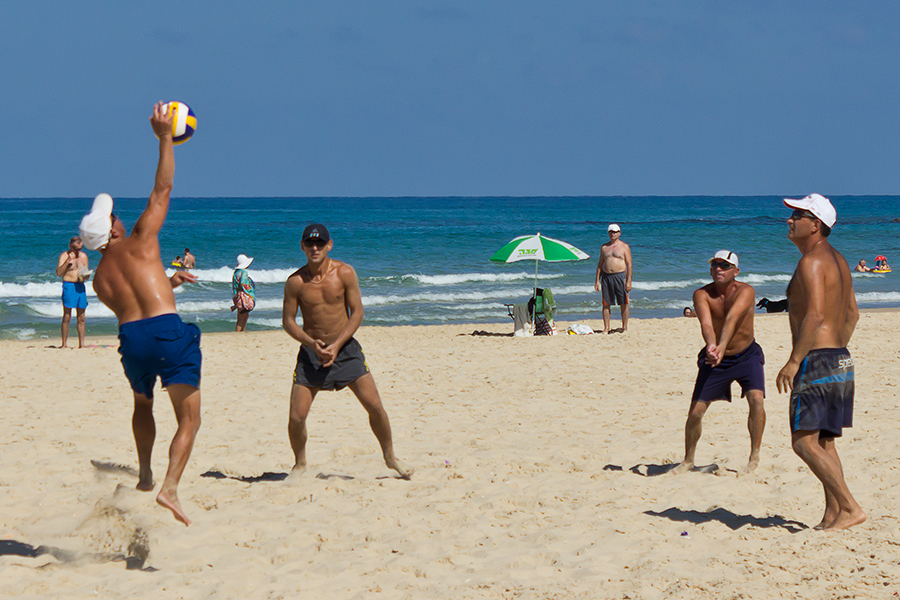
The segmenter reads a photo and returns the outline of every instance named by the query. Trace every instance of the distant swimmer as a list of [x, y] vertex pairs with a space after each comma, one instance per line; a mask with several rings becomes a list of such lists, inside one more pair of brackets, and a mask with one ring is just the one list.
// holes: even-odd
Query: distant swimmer
[[191, 269], [195, 268], [196, 258], [190, 251], [188, 248], [185, 248], [183, 257], [181, 259], [181, 263], [183, 268], [187, 269]]
[[860, 259], [858, 264], [855, 266], [854, 271], [859, 272], [871, 272], [872, 270], [871, 268], [867, 267], [867, 263], [866, 263], [865, 259]]
[[610, 333], [611, 305], [616, 303], [620, 306], [623, 332], [627, 331], [627, 327], [629, 315], [629, 294], [632, 288], [632, 279], [633, 275], [631, 250], [629, 245], [621, 240], [621, 227], [617, 224], [613, 223], [608, 226], [608, 233], [609, 241], [602, 245], [595, 278], [595, 291], [602, 291], [602, 299], [603, 333]]
[[758, 466], [761, 441], [766, 421], [764, 402], [765, 393], [764, 354], [754, 337], [754, 310], [755, 292], [752, 286], [735, 280], [739, 272], [739, 258], [732, 251], [720, 250], [709, 261], [713, 282], [696, 290], [693, 297], [695, 310], [698, 317], [705, 346], [698, 355], [698, 372], [685, 429], [685, 458], [675, 472], [686, 472], [694, 467], [696, 447], [702, 432], [702, 419], [711, 402], [719, 400], [731, 401], [731, 386], [733, 382], [739, 383], [749, 405], [748, 427], [750, 436], [750, 457], [745, 471], [752, 471]]
[[851, 426], [854, 398], [854, 361], [846, 347], [855, 329], [859, 316], [849, 265], [841, 254], [827, 240], [836, 221], [836, 211], [828, 199], [816, 193], [799, 200], [784, 199], [785, 206], [794, 209], [787, 221], [789, 228], [788, 236], [802, 254], [787, 289], [792, 345], [790, 358], [775, 378], [779, 392], [790, 392], [789, 415], [793, 449], [822, 483], [825, 497], [825, 512], [816, 529], [841, 530], [865, 522], [866, 514], [851, 494], [844, 478], [843, 466], [836, 449], [835, 438], [842, 436], [842, 428]]
[[56, 273], [63, 281], [62, 294], [63, 313], [61, 325], [61, 347], [66, 349], [72, 309], [76, 309], [76, 326], [79, 342], [78, 348], [83, 348], [85, 344], [86, 322], [85, 312], [88, 304], [85, 284], [85, 280], [89, 278], [90, 274], [88, 267], [89, 260], [87, 254], [82, 251], [83, 247], [82, 239], [77, 235], [70, 239], [68, 250], [62, 253], [59, 258]]
[[697, 316], [695, 312], [693, 311], [691, 307], [685, 307], [683, 310], [683, 316], [688, 318], [692, 318]]
[[156, 501], [173, 513], [176, 519], [187, 525], [191, 523], [181, 507], [177, 494], [177, 487], [190, 455], [200, 423], [200, 391], [201, 365], [200, 332], [196, 325], [183, 323], [177, 313], [173, 289], [185, 282], [195, 282], [197, 277], [185, 271], [179, 271], [167, 279], [162, 263], [158, 235], [168, 211], [175, 167], [172, 134], [172, 117], [165, 112], [161, 102], [154, 106], [150, 121], [154, 132], [159, 139], [159, 159], [154, 185], [146, 208], [135, 224], [129, 237], [123, 223], [113, 213], [113, 199], [107, 194], [98, 195], [89, 214], [82, 219], [80, 229], [86, 247], [100, 250], [101, 258], [94, 274], [94, 289], [99, 299], [114, 312], [118, 320], [121, 361], [134, 394], [133, 430], [140, 468], [137, 490], [151, 491], [155, 486], [151, 469], [151, 457], [156, 430], [153, 412], [153, 390], [158, 376], [170, 396], [178, 426], [169, 448], [169, 465]]
[[[359, 284], [355, 271], [350, 265], [327, 257], [334, 244], [326, 227], [320, 224], [311, 224], [302, 232], [301, 245], [308, 262], [288, 278], [285, 286], [283, 308], [283, 327], [290, 336], [301, 343], [294, 375], [290, 401], [289, 438], [295, 458], [291, 479], [306, 471], [307, 416], [313, 401], [320, 390], [339, 390], [348, 386], [368, 413], [370, 426], [380, 445], [385, 464], [408, 480], [414, 471], [398, 461], [394, 453], [390, 423], [359, 343], [352, 337], [362, 323], [363, 309]], [[303, 328], [296, 323], [298, 308], [302, 316]]]

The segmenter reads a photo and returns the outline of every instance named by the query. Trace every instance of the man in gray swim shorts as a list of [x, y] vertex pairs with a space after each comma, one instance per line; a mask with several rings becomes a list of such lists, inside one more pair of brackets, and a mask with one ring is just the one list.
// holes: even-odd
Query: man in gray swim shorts
[[602, 299], [603, 333], [610, 333], [611, 305], [616, 304], [620, 306], [622, 321], [622, 333], [627, 330], [629, 311], [629, 294], [632, 288], [632, 259], [629, 245], [621, 240], [621, 229], [618, 224], [613, 223], [608, 226], [609, 241], [601, 246], [595, 281], [595, 291], [602, 291]]
[[[311, 224], [303, 231], [300, 244], [307, 258], [307, 264], [292, 274], [285, 284], [283, 308], [283, 329], [301, 344], [294, 376], [290, 402], [289, 437], [295, 460], [290, 479], [294, 480], [306, 470], [307, 416], [317, 393], [322, 390], [337, 390], [348, 386], [368, 413], [371, 427], [380, 445], [385, 464], [408, 480], [414, 471], [397, 460], [393, 450], [391, 426], [373, 378], [367, 366], [360, 344], [352, 337], [362, 323], [363, 309], [358, 279], [352, 267], [327, 255], [334, 245], [327, 228], [320, 224]], [[298, 310], [302, 313], [302, 329], [296, 322]]]

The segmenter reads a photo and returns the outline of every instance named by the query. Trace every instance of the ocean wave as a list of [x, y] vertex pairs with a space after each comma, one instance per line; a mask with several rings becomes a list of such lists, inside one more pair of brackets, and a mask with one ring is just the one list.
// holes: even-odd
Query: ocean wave
[[[534, 273], [521, 272], [519, 273], [466, 273], [439, 275], [409, 274], [404, 275], [399, 279], [406, 280], [412, 280], [427, 285], [434, 285], [438, 286], [447, 285], [452, 285], [470, 282], [508, 282], [534, 279]], [[546, 275], [540, 275], [540, 279], [554, 279], [567, 276], [563, 274], [548, 274]]]
[[[0, 282], [0, 298], [24, 298], [61, 297], [62, 293], [62, 285], [60, 280], [55, 282], [15, 284], [17, 283], [6, 283]], [[86, 292], [88, 296], [96, 296], [89, 280], [86, 284]]]
[[[62, 306], [60, 302], [26, 302], [20, 305], [33, 312], [41, 316], [62, 318]], [[104, 305], [98, 301], [90, 302], [85, 312], [88, 319], [93, 318], [106, 318], [115, 317], [114, 313]], [[73, 311], [73, 324], [74, 322], [74, 315], [75, 311]], [[15, 302], [12, 306], [16, 306]]]
[[895, 302], [900, 302], [900, 292], [869, 292], [865, 293], [857, 293], [856, 296], [857, 302], [868, 303]]
[[[232, 267], [224, 266], [217, 269], [195, 269], [190, 271], [202, 282], [227, 283], [231, 284], [234, 271]], [[273, 269], [269, 270], [263, 269], [250, 269], [250, 278], [257, 283], [279, 283], [283, 284], [287, 279], [296, 269]], [[166, 269], [166, 274], [170, 277], [176, 271], [173, 269]]]

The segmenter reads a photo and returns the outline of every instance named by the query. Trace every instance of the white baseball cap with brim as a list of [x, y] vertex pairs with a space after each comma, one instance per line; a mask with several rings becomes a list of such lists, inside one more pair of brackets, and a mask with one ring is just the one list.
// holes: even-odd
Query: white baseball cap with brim
[[608, 226], [608, 232], [621, 232], [621, 229], [619, 225], [615, 223], [613, 223]]
[[112, 226], [111, 219], [113, 207], [113, 199], [108, 193], [101, 193], [95, 197], [91, 211], [82, 218], [79, 229], [84, 246], [92, 250], [103, 249], [108, 243]]
[[251, 263], [253, 262], [254, 258], [252, 257], [248, 257], [242, 253], [237, 256], [237, 263], [235, 267], [236, 270], [240, 269], [244, 269], [248, 268]]
[[730, 251], [726, 250], [721, 250], [716, 252], [714, 256], [707, 262], [711, 263], [717, 260], [721, 260], [733, 265], [739, 268], [739, 261], [738, 256], [734, 253]]
[[836, 211], [829, 199], [817, 193], [813, 193], [801, 199], [783, 199], [784, 204], [789, 208], [809, 211], [830, 228], [833, 227], [836, 221]]

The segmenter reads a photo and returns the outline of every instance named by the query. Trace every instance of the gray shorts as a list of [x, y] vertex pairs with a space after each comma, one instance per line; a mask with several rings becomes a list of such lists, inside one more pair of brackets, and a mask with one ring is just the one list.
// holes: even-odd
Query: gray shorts
[[293, 382], [304, 387], [326, 390], [340, 390], [369, 372], [361, 346], [355, 338], [351, 338], [340, 349], [334, 363], [328, 367], [322, 367], [320, 359], [313, 349], [306, 346], [301, 346], [298, 355], [297, 365], [294, 374]]
[[615, 304], [621, 306], [627, 305], [629, 301], [626, 289], [626, 271], [616, 273], [601, 273], [601, 284], [602, 300], [604, 305], [611, 305]]

